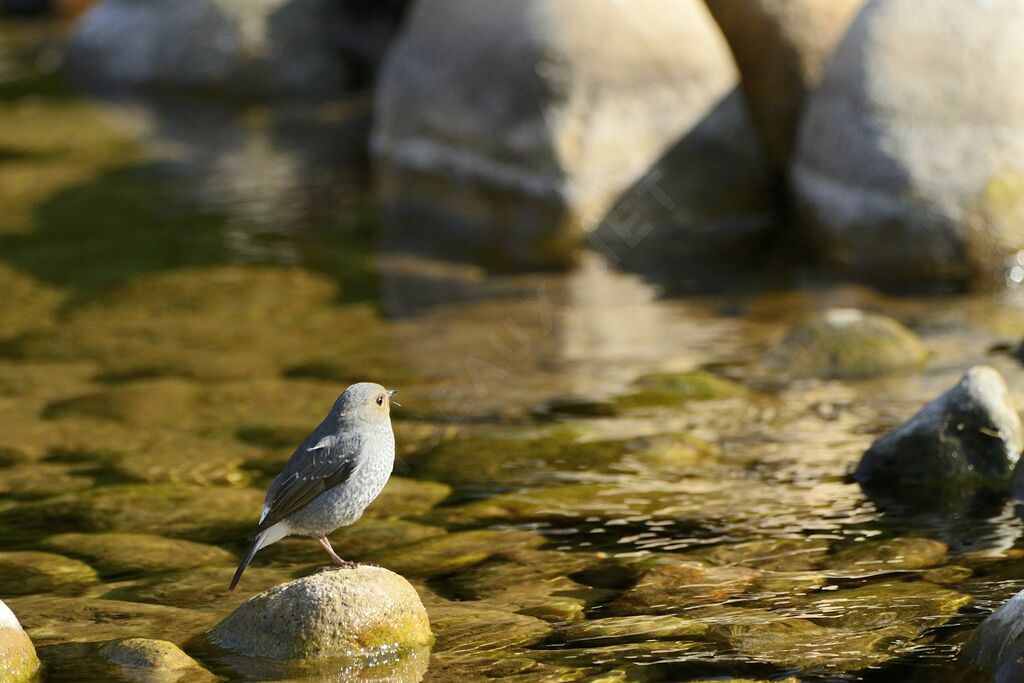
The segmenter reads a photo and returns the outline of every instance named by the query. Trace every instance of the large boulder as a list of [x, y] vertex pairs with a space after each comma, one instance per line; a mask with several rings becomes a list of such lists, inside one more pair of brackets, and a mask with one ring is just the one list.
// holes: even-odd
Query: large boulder
[[338, 56], [333, 51], [328, 30], [334, 10], [327, 0], [103, 0], [84, 16], [68, 44], [68, 63], [74, 72], [102, 86], [179, 88], [249, 96], [331, 93], [345, 82], [345, 71]]
[[705, 0], [729, 43], [742, 76], [742, 85], [761, 138], [773, 163], [781, 168], [786, 166], [792, 153], [798, 120], [806, 97], [819, 84], [835, 47], [865, 0]]
[[994, 683], [1014, 683], [1024, 679], [1024, 590], [1014, 596], [1005, 604], [988, 617], [979, 625], [963, 648], [961, 654], [961, 660], [968, 666], [985, 674], [985, 679]]
[[33, 644], [21, 626], [17, 618], [4, 603], [0, 600], [0, 679], [7, 683], [20, 683], [24, 681], [34, 681], [39, 671], [40, 665]]
[[837, 50], [822, 83], [810, 99], [800, 127], [798, 146], [791, 173], [800, 219], [825, 258], [841, 268], [870, 278], [904, 284], [937, 281], [964, 282], [1003, 271], [1006, 256], [1024, 248], [1024, 231], [1020, 227], [1024, 213], [1024, 89], [1020, 88], [1018, 74], [1024, 71], [1024, 5], [1017, 0], [873, 0], [864, 7]]
[[601, 223], [605, 229], [599, 249], [627, 251], [660, 226], [679, 227], [695, 246], [735, 244], [763, 230], [770, 219], [769, 174], [741, 95], [734, 62], [706, 7], [698, 0], [636, 0], [626, 3], [601, 0], [423, 0], [415, 5], [379, 76], [373, 144], [386, 222], [408, 242], [418, 238], [434, 246], [440, 242], [467, 255], [520, 265], [564, 262], [582, 235]]
[[353, 569], [322, 572], [275, 587], [250, 599], [213, 628], [208, 635], [213, 644], [234, 654], [278, 660], [310, 660], [360, 656], [372, 656], [396, 650], [411, 650], [430, 645], [433, 640], [427, 614], [415, 589], [401, 576], [380, 567], [362, 566]]
[[1008, 480], [1024, 447], [1024, 429], [1003, 377], [993, 367], [977, 366], [970, 369], [954, 387], [927, 405], [907, 422], [875, 441], [862, 457], [854, 476], [861, 483], [932, 482], [965, 479], [1002, 482]]

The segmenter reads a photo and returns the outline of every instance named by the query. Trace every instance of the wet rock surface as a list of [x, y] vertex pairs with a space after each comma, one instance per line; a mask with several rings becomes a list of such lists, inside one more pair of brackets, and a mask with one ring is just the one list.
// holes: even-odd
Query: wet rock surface
[[968, 371], [956, 386], [927, 405], [907, 422], [875, 441], [864, 454], [854, 474], [858, 481], [869, 483], [889, 483], [899, 481], [940, 482], [963, 478], [1006, 482], [1010, 478], [1024, 445], [1024, 430], [1003, 378], [995, 369], [985, 366], [977, 366]]
[[78, 560], [51, 553], [31, 551], [0, 552], [0, 594], [8, 596], [49, 592], [75, 591], [99, 581], [96, 571], [89, 565]]
[[859, 379], [920, 369], [927, 357], [927, 349], [916, 335], [894, 319], [853, 309], [832, 309], [795, 327], [774, 351], [772, 361], [795, 376], [843, 379]]
[[78, 534], [70, 533], [48, 537], [41, 542], [45, 547], [71, 556], [83, 558], [104, 575], [117, 576], [179, 570], [211, 564], [230, 564], [234, 556], [221, 548], [193, 542], [144, 534], [115, 533], [99, 534]]
[[19, 683], [37, 680], [40, 664], [32, 642], [19, 623], [17, 618], [11, 610], [4, 603], [0, 601], [0, 673], [5, 681], [13, 683]]
[[973, 633], [961, 651], [961, 659], [969, 666], [984, 673], [993, 683], [1010, 683], [1024, 677], [1024, 643], [1022, 639], [1024, 619], [1024, 593], [1018, 593], [983, 621]]
[[414, 588], [398, 575], [382, 568], [362, 566], [355, 569], [327, 571], [273, 588], [249, 600], [211, 630], [208, 638], [217, 646], [235, 654], [279, 660], [303, 660], [366, 656], [397, 650], [408, 650], [429, 646], [433, 641], [427, 614]]

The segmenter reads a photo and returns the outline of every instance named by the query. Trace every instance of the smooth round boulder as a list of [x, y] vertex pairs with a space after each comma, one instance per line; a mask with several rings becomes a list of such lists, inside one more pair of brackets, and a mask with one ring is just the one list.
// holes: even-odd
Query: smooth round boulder
[[989, 366], [975, 366], [969, 370], [954, 387], [927, 405], [909, 420], [875, 441], [863, 456], [853, 475], [860, 483], [889, 484], [903, 482], [938, 482], [968, 479], [1005, 481], [1009, 479], [1024, 447], [1024, 429], [1004, 379], [999, 372]]
[[17, 683], [36, 680], [40, 667], [40, 663], [31, 640], [22, 628], [17, 618], [4, 602], [0, 601], [0, 679], [7, 683]]
[[117, 668], [124, 678], [131, 680], [141, 680], [157, 682], [188, 681], [212, 681], [215, 677], [207, 671], [195, 660], [169, 641], [144, 638], [126, 638], [106, 642], [98, 648], [98, 653], [103, 660]]
[[1002, 279], [1006, 258], [1024, 248], [1024, 94], [1018, 76], [1024, 69], [1024, 4], [1014, 0], [871, 0], [859, 13], [833, 57], [824, 80], [812, 96], [802, 119], [791, 176], [800, 221], [825, 260], [847, 272], [891, 284], [918, 286], [928, 283]]
[[784, 168], [790, 159], [795, 140], [797, 125], [806, 97], [819, 83], [836, 46], [859, 9], [863, 6], [865, 0], [705, 0], [729, 43], [742, 77], [742, 86], [761, 139], [770, 158], [777, 167]]
[[211, 643], [234, 654], [278, 660], [307, 660], [367, 656], [398, 650], [410, 650], [431, 645], [433, 640], [427, 613], [415, 589], [401, 576], [380, 567], [360, 566], [353, 569], [342, 569], [322, 572], [277, 586], [254, 597], [239, 607], [209, 632]]
[[267, 96], [332, 93], [344, 83], [346, 76], [338, 56], [333, 53], [327, 27], [334, 8], [324, 0], [102, 0], [82, 18], [67, 45], [69, 67], [83, 79], [104, 87], [169, 88], [227, 93], [239, 96]]
[[402, 248], [424, 245], [451, 255], [513, 265], [561, 264], [571, 259], [572, 247], [597, 225], [604, 227], [595, 248], [618, 253], [630, 251], [660, 226], [678, 226], [699, 246], [739, 242], [768, 228], [771, 215], [770, 176], [741, 94], [734, 62], [706, 7], [698, 0], [489, 0], [423, 0], [415, 4], [379, 75], [372, 146], [388, 239]]
[[830, 379], [862, 379], [918, 369], [922, 366], [928, 355], [927, 349], [916, 335], [896, 320], [856, 309], [831, 309], [796, 326], [771, 355], [772, 362], [794, 376]]

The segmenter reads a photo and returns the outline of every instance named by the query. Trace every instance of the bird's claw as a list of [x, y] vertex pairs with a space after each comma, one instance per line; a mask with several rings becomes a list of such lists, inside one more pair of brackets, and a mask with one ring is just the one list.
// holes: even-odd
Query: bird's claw
[[354, 569], [359, 566], [358, 563], [346, 561], [341, 564], [333, 564], [319, 567], [315, 573], [320, 573], [337, 570], [346, 569]]

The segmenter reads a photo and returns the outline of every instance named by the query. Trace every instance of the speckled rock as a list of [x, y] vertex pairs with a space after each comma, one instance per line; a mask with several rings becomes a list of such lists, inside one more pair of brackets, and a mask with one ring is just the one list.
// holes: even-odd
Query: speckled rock
[[207, 671], [196, 661], [171, 642], [144, 638], [127, 638], [106, 642], [98, 648], [99, 655], [107, 662], [115, 666], [122, 677], [129, 680], [150, 683], [173, 683], [179, 681], [214, 681], [214, 676]]
[[237, 609], [209, 632], [210, 640], [219, 647], [236, 654], [280, 660], [303, 660], [365, 655], [395, 650], [429, 646], [433, 641], [427, 614], [415, 589], [400, 576], [382, 568], [362, 566], [355, 569], [323, 572], [278, 586], [256, 596]]
[[583, 0], [494, 0], [483, 5], [473, 0], [428, 0], [415, 4], [380, 73], [373, 140], [387, 224], [403, 227], [410, 218], [421, 239], [425, 220], [432, 228], [429, 237], [461, 252], [513, 263], [565, 263], [583, 234], [600, 224], [604, 246], [626, 253], [655, 226], [684, 225], [692, 246], [732, 243], [759, 233], [769, 225], [768, 173], [738, 85], [734, 60], [705, 6], [696, 0], [634, 0], [628, 4]]
[[121, 0], [103, 0], [83, 17], [69, 44], [69, 63], [78, 72], [104, 85], [219, 90], [237, 95], [256, 96], [329, 92], [344, 82], [344, 71], [332, 51], [326, 27], [331, 5], [321, 0], [194, 0], [183, 4], [174, 0], [138, 3]]
[[1013, 683], [1024, 679], [1024, 591], [1013, 596], [1010, 600], [989, 616], [979, 625], [963, 648], [961, 654], [961, 660], [971, 667], [984, 673], [992, 683]]
[[35, 680], [40, 668], [40, 663], [36, 655], [35, 648], [13, 613], [4, 603], [0, 600], [0, 678], [7, 683], [21, 683]]
[[867, 277], [913, 285], [928, 281], [1002, 277], [1005, 258], [1024, 248], [1024, 233], [1019, 228], [1024, 209], [1024, 101], [1015, 75], [1024, 69], [1024, 7], [1016, 0], [870, 0], [860, 12], [837, 49], [821, 84], [810, 98], [801, 122], [792, 170], [798, 213], [811, 239], [834, 265]]
[[742, 85], [761, 139], [773, 162], [782, 169], [788, 163], [794, 144], [797, 125], [806, 97], [820, 82], [837, 43], [865, 0], [706, 0], [713, 16], [721, 27], [735, 57], [742, 77]]
[[1001, 481], [1008, 480], [1024, 446], [1024, 430], [1003, 378], [995, 369], [985, 366], [976, 366], [968, 371], [957, 385], [927, 405], [907, 422], [875, 441], [863, 456], [853, 475], [860, 482], [887, 483], [903, 481], [938, 482], [959, 478], [968, 478]]
[[916, 335], [898, 322], [890, 318], [853, 309], [832, 309], [795, 327], [770, 356], [772, 362], [794, 376], [842, 379], [859, 379], [919, 369], [927, 358], [927, 349]]

